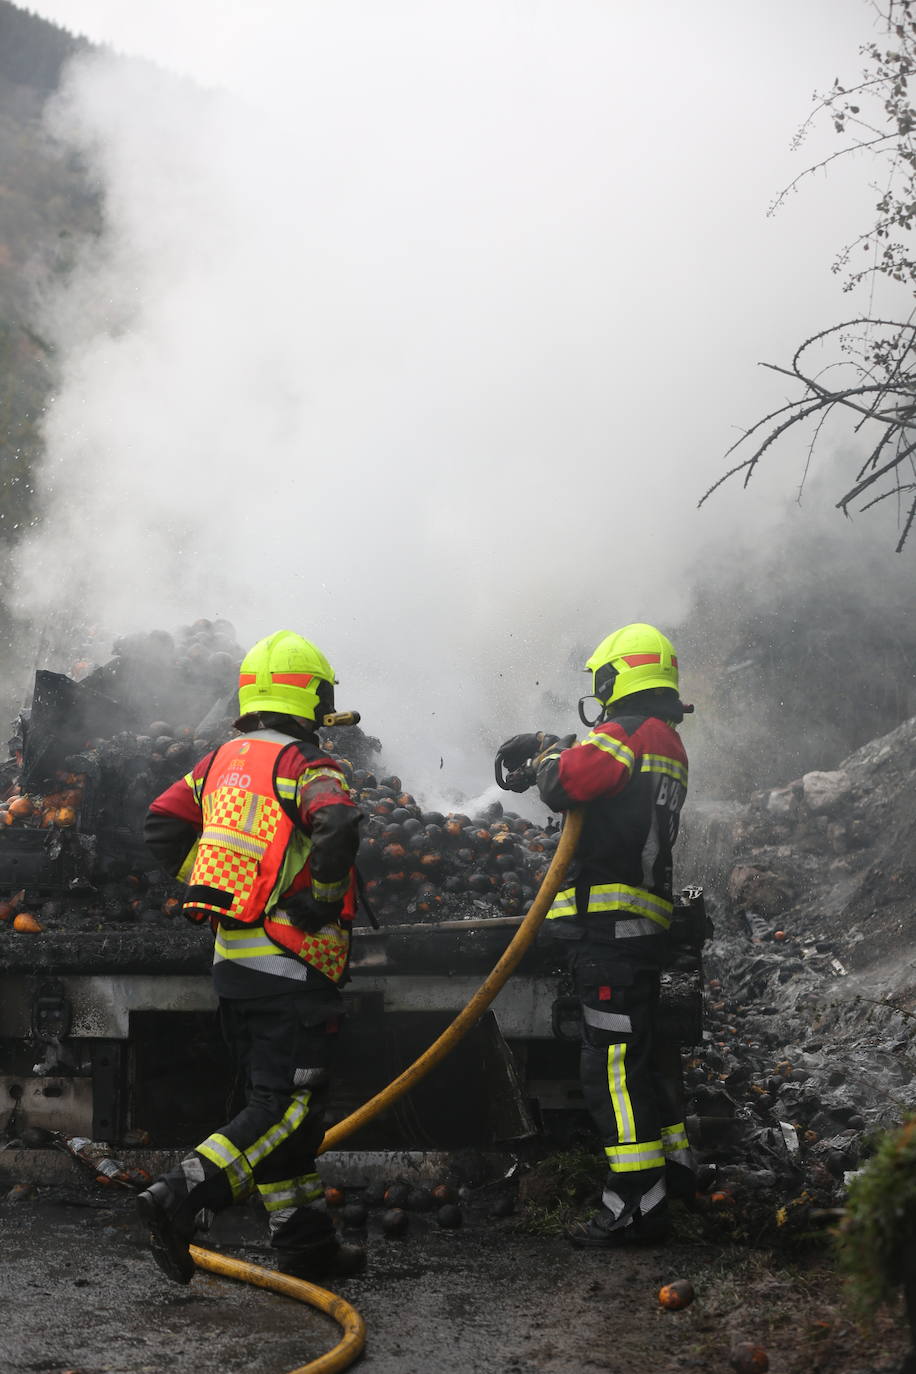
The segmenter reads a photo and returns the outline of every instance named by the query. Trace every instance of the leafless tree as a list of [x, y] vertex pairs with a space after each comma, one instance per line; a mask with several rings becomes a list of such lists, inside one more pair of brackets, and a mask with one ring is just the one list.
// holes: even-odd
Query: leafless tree
[[[798, 393], [743, 432], [725, 456], [736, 460], [699, 500], [701, 506], [723, 483], [741, 473], [746, 486], [766, 453], [789, 432], [806, 436], [802, 486], [825, 424], [833, 415], [847, 420], [851, 432], [869, 446], [854, 482], [835, 504], [845, 514], [870, 508], [891, 498], [898, 502], [900, 532], [896, 548], [901, 552], [916, 520], [916, 306], [898, 320], [877, 318], [868, 312], [810, 336], [801, 343], [788, 366], [763, 364], [793, 381]], [[916, 114], [908, 85], [916, 70], [916, 0], [869, 0], [883, 40], [867, 43], [859, 51], [866, 62], [858, 82], [846, 87], [837, 79], [829, 92], [815, 94], [815, 106], [793, 143], [800, 148], [810, 127], [828, 118], [843, 143], [832, 154], [809, 166], [781, 193], [771, 209], [772, 214], [804, 180], [841, 158], [857, 153], [870, 155], [877, 172], [875, 219], [856, 240], [844, 248], [832, 266], [848, 291], [883, 278], [903, 285], [906, 296], [916, 296], [916, 265], [912, 237], [916, 213]]]

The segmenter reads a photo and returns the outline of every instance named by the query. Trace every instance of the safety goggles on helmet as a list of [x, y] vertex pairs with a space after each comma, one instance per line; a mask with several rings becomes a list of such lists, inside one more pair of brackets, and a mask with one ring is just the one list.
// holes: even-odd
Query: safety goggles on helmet
[[[590, 729], [599, 724], [604, 713], [604, 703], [594, 694], [587, 694], [578, 699], [578, 715], [583, 724]], [[593, 709], [594, 713], [591, 717], [586, 714], [586, 704], [593, 701], [596, 705]]]

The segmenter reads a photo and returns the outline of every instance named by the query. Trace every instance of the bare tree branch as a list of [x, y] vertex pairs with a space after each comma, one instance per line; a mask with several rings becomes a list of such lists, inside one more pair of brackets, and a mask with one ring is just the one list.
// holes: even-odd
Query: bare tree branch
[[[794, 382], [799, 394], [746, 428], [724, 454], [726, 460], [745, 452], [700, 498], [700, 507], [728, 480], [741, 473], [746, 487], [763, 457], [791, 431], [811, 420], [812, 430], [805, 447], [798, 496], [803, 492], [818, 450], [826, 444], [825, 427], [829, 418], [846, 416], [851, 440], [867, 436], [868, 451], [852, 484], [840, 495], [835, 507], [848, 516], [850, 505], [867, 492], [870, 498], [859, 509], [870, 510], [891, 496], [916, 491], [916, 483], [901, 480], [902, 465], [916, 466], [916, 310], [909, 305], [900, 319], [875, 318], [871, 313], [822, 329], [802, 341], [787, 367], [769, 363], [763, 365]], [[811, 128], [829, 118], [843, 145], [799, 173], [778, 195], [768, 211], [773, 215], [807, 178], [820, 171], [826, 174], [837, 160], [858, 153], [883, 161], [888, 173], [875, 190], [874, 221], [841, 250], [832, 270], [847, 273], [844, 291], [870, 279], [872, 296], [879, 276], [916, 293], [916, 109], [910, 99], [910, 81], [916, 79], [916, 0], [868, 0], [880, 28], [879, 36], [859, 49], [864, 65], [857, 81], [843, 84], [838, 77], [830, 90], [814, 94], [814, 108], [796, 134], [792, 147], [798, 150]], [[903, 514], [897, 550], [903, 549], [916, 521], [916, 496]], [[871, 264], [862, 270], [852, 268], [852, 255], [870, 250]]]

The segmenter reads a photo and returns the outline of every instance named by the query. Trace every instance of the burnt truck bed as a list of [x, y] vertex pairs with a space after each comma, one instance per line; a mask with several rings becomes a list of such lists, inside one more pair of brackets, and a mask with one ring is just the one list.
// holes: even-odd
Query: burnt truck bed
[[[219, 1035], [210, 975], [212, 944], [209, 931], [188, 926], [178, 918], [164, 927], [137, 926], [30, 934], [0, 930], [0, 1107], [29, 1125], [116, 1141], [140, 1130], [155, 1146], [187, 1145], [224, 1117], [233, 1089]], [[488, 1012], [450, 1057], [380, 1122], [360, 1129], [358, 1148], [446, 1148], [523, 1138], [549, 1127], [564, 1129], [583, 1111], [578, 1084], [578, 1022], [562, 946], [543, 939], [530, 948]], [[463, 1008], [501, 956], [521, 922], [515, 917], [496, 917], [356, 930], [339, 1045], [335, 1110], [342, 1117], [380, 1090], [420, 1054]], [[702, 1041], [702, 970], [699, 955], [683, 950], [663, 977], [662, 1015], [669, 1038], [686, 1048]]]
[[[171, 983], [192, 1001], [194, 1010], [217, 1005], [208, 983], [213, 949], [210, 932], [175, 922], [164, 938], [162, 930], [113, 930], [27, 935], [0, 931], [0, 1037], [27, 1033], [31, 1025], [21, 1008], [41, 983], [54, 980], [62, 984], [71, 1003], [71, 1035], [92, 1035], [106, 1018], [99, 1001], [105, 983], [118, 990], [118, 998], [106, 998], [110, 1029], [124, 1032], [126, 1016], [134, 1010], [178, 1007], [177, 999], [166, 990]], [[354, 932], [350, 980], [344, 990], [345, 1002], [377, 992], [388, 1010], [460, 1011], [501, 956], [521, 923], [519, 919], [499, 917], [474, 921], [452, 921]], [[533, 1038], [559, 1038], [557, 1001], [567, 1000], [564, 947], [547, 941], [532, 945], [493, 1005], [515, 1034]], [[683, 953], [663, 976], [662, 1013], [667, 1032], [683, 1046], [698, 1044], [702, 1038], [700, 958]]]

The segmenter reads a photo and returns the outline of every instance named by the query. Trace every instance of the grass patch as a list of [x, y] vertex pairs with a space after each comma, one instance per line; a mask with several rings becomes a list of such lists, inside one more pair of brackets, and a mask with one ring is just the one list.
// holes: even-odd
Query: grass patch
[[519, 1228], [534, 1234], [545, 1235], [559, 1235], [585, 1211], [598, 1206], [606, 1172], [605, 1162], [592, 1151], [574, 1150], [556, 1153], [532, 1165], [520, 1181], [518, 1198], [520, 1206]]

